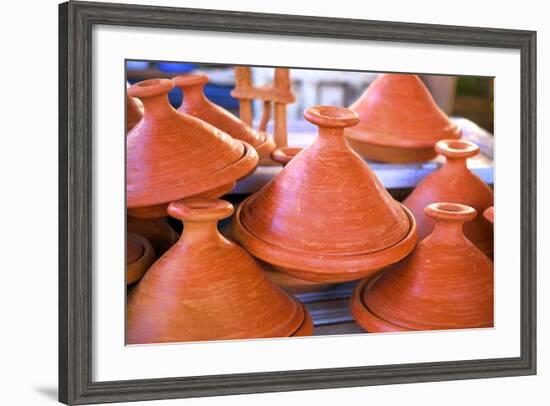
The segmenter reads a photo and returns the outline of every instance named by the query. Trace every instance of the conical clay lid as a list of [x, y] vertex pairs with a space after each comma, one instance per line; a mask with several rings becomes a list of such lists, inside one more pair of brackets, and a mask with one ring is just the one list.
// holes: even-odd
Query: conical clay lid
[[369, 332], [491, 327], [493, 323], [493, 263], [465, 237], [462, 231], [463, 223], [471, 220], [476, 217], [476, 210], [468, 206], [451, 203], [433, 203], [426, 208], [426, 214], [436, 221], [434, 232], [420, 242], [411, 255], [372, 281], [365, 281], [356, 287], [352, 301], [352, 312], [359, 324]]
[[199, 195], [231, 183], [248, 174], [254, 169], [258, 161], [258, 155], [249, 145], [233, 138], [205, 122], [185, 114], [179, 113], [170, 106], [167, 95], [173, 87], [172, 81], [167, 79], [152, 79], [135, 84], [128, 89], [128, 96], [140, 98], [144, 105], [144, 117], [129, 133], [127, 139], [127, 207], [136, 208], [158, 205], [189, 196]]
[[[369, 149], [362, 151], [361, 142], [371, 146], [374, 155], [373, 159], [394, 162], [405, 162], [433, 158], [436, 152], [431, 149], [438, 140], [447, 138], [455, 139], [460, 137], [460, 130], [437, 105], [426, 87], [417, 75], [407, 74], [381, 74], [367, 89], [363, 94], [350, 108], [358, 113], [361, 123], [357, 126], [346, 130], [346, 136], [354, 146], [358, 145], [359, 152], [365, 152], [368, 158]], [[415, 156], [414, 149], [420, 150], [427, 148], [431, 156], [422, 156], [423, 151], [419, 151], [419, 155]], [[384, 157], [383, 148], [389, 148]]]
[[204, 88], [208, 81], [208, 76], [201, 74], [183, 74], [172, 79], [176, 87], [180, 87], [184, 94], [183, 102], [177, 111], [186, 113], [205, 121], [235, 138], [246, 142], [255, 148], [260, 157], [267, 156], [275, 147], [274, 141], [265, 134], [255, 130], [240, 119], [226, 110], [207, 99], [204, 93]]
[[[367, 164], [347, 146], [343, 136], [343, 129], [355, 125], [358, 121], [357, 114], [345, 108], [324, 106], [317, 106], [306, 110], [305, 117], [319, 127], [319, 135], [315, 142], [295, 156], [273, 180], [256, 194], [245, 201], [239, 210], [236, 235], [247, 249], [252, 249], [255, 255], [273, 264], [271, 257], [255, 251], [254, 244], [248, 244], [250, 236], [266, 245], [293, 252], [297, 257], [303, 256], [314, 257], [321, 262], [325, 259], [339, 259], [378, 253], [395, 246], [412, 235], [414, 221], [407, 214], [406, 210], [389, 195]], [[286, 266], [291, 264], [275, 263], [277, 265]]]
[[232, 205], [225, 201], [209, 199], [189, 199], [169, 204], [168, 213], [184, 222], [184, 231], [178, 242], [153, 265], [128, 297], [127, 330], [128, 343], [150, 343], [293, 336], [311, 333], [312, 327], [311, 320], [300, 303], [286, 294], [265, 275], [258, 264], [245, 250], [221, 236], [216, 227], [218, 220], [231, 216], [233, 209]]

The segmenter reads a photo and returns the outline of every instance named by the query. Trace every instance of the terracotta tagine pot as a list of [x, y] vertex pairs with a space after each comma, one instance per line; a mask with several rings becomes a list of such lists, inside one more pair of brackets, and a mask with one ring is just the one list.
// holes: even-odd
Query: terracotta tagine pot
[[351, 301], [352, 314], [358, 323], [368, 332], [379, 332], [493, 327], [493, 263], [465, 237], [462, 231], [464, 222], [472, 221], [476, 216], [476, 210], [468, 206], [452, 203], [434, 203], [426, 207], [426, 214], [435, 221], [436, 225], [432, 233], [419, 243], [411, 255], [374, 279], [361, 281], [355, 288]]
[[184, 92], [183, 102], [177, 111], [186, 113], [205, 121], [218, 128], [236, 139], [241, 140], [246, 142], [255, 148], [260, 158], [268, 156], [275, 147], [274, 141], [264, 132], [258, 132], [230, 112], [208, 100], [204, 93], [204, 88], [208, 81], [208, 76], [203, 74], [183, 74], [172, 79], [176, 87], [180, 88]]
[[139, 235], [131, 233], [127, 233], [126, 250], [126, 284], [128, 285], [137, 282], [155, 261], [156, 257], [152, 246], [147, 239]]
[[[424, 178], [402, 203], [409, 208], [415, 217], [418, 225], [419, 238], [423, 238], [432, 232], [434, 223], [429, 217], [425, 216], [424, 209], [428, 204], [441, 201], [464, 204], [472, 207], [481, 213], [493, 204], [493, 192], [489, 186], [467, 168], [467, 159], [479, 154], [479, 147], [471, 142], [463, 140], [441, 140], [436, 145], [436, 151], [447, 158], [444, 165]], [[464, 231], [467, 238], [471, 241], [480, 249], [490, 256], [493, 250], [493, 230], [491, 225], [479, 215], [473, 221], [466, 223]]]
[[217, 222], [233, 214], [233, 206], [226, 201], [209, 199], [189, 199], [169, 204], [168, 213], [184, 222], [184, 230], [178, 242], [155, 263], [128, 296], [127, 317], [127, 339], [130, 344], [275, 337], [285, 337], [311, 334], [313, 326], [311, 319], [303, 305], [285, 293], [266, 276], [256, 261], [242, 248], [223, 237], [217, 230]]
[[127, 133], [136, 126], [138, 122], [142, 119], [143, 115], [144, 108], [142, 102], [138, 99], [131, 97], [127, 96], [126, 99], [127, 100], [126, 107], [126, 133]]
[[238, 179], [247, 175], [255, 169], [258, 159], [256, 151], [247, 143], [234, 139], [218, 129], [203, 121], [186, 114], [179, 113], [169, 104], [168, 93], [174, 86], [172, 81], [167, 79], [151, 79], [132, 85], [127, 91], [129, 96], [138, 98], [144, 103], [144, 117], [130, 132], [127, 137], [127, 200], [128, 214], [135, 217], [156, 218], [166, 216], [166, 208], [169, 202], [188, 197], [218, 197], [230, 191]]
[[150, 242], [154, 249], [156, 256], [159, 257], [171, 247], [175, 244], [179, 237], [178, 233], [171, 227], [165, 218], [146, 219], [127, 216], [127, 231], [142, 236]]
[[341, 282], [362, 278], [405, 257], [416, 245], [416, 224], [410, 212], [391, 197], [365, 162], [347, 146], [343, 136], [344, 129], [358, 123], [357, 113], [343, 107], [315, 106], [305, 112], [306, 119], [319, 127], [319, 135], [313, 144], [303, 150], [266, 185], [258, 192], [244, 200], [233, 219], [233, 232], [237, 240], [253, 255], [283, 271], [301, 279], [316, 282]]
[[461, 134], [460, 130], [437, 105], [427, 88], [417, 75], [407, 74], [382, 74], [372, 83], [358, 100], [349, 107], [358, 113], [361, 121], [357, 126], [347, 129], [345, 135], [350, 146], [361, 155], [370, 160], [382, 162], [398, 163], [424, 162], [432, 159], [437, 155], [433, 148], [437, 141], [443, 139], [459, 139]]
[[[326, 289], [333, 284], [308, 281], [304, 280], [283, 272], [278, 271], [267, 263], [263, 267], [263, 268], [271, 279], [287, 292], [294, 294], [304, 293], [322, 290]], [[274, 150], [271, 155], [271, 159], [275, 162], [279, 163], [285, 167], [303, 148], [297, 147], [282, 147]]]
[[488, 208], [483, 212], [483, 215], [487, 220], [491, 222], [491, 224], [494, 224], [494, 207], [492, 206]]

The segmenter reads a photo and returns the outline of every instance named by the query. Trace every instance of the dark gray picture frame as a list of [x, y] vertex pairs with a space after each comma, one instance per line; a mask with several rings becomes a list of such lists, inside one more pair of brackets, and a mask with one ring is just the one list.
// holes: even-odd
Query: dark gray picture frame
[[[99, 3], [70, 2], [59, 5], [59, 401], [68, 404], [78, 404], [207, 396], [434, 381], [527, 375], [536, 373], [536, 32], [527, 31], [298, 16]], [[324, 369], [122, 381], [96, 382], [92, 380], [92, 223], [92, 87], [92, 29], [95, 24], [125, 26], [285, 35], [313, 37], [518, 49], [521, 54], [521, 213], [521, 355], [516, 358], [509, 358]]]

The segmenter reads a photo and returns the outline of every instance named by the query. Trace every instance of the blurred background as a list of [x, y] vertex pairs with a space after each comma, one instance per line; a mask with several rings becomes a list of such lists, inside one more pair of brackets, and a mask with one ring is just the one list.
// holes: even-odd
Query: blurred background
[[[293, 127], [293, 123], [304, 121], [302, 114], [307, 107], [318, 104], [348, 106], [357, 99], [373, 80], [377, 77], [378, 73], [300, 69], [290, 69], [293, 90], [296, 96], [296, 102], [287, 106], [289, 127]], [[493, 78], [469, 76], [425, 75], [420, 75], [438, 104], [448, 115], [466, 118], [493, 134]], [[212, 101], [238, 115], [239, 105], [238, 100], [229, 95], [235, 84], [233, 66], [226, 65], [141, 61], [126, 61], [127, 79], [130, 84], [144, 79], [165, 77], [170, 78], [178, 74], [192, 72], [199, 72], [207, 74], [210, 80], [205, 89], [206, 96]], [[252, 71], [254, 85], [268, 84], [272, 81], [274, 69], [254, 67]], [[176, 107], [181, 104], [182, 96], [180, 89], [174, 89], [170, 95], [170, 102]], [[262, 101], [256, 101], [253, 108], [255, 122], [260, 120]]]

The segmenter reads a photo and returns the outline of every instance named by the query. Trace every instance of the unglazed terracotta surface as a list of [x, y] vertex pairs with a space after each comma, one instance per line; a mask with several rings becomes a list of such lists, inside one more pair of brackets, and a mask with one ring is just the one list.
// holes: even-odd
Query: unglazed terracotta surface
[[[444, 165], [424, 178], [403, 202], [411, 211], [415, 217], [418, 225], [419, 238], [423, 238], [433, 231], [434, 222], [425, 215], [424, 208], [431, 203], [442, 202], [461, 203], [472, 207], [482, 214], [484, 210], [493, 205], [493, 190], [476, 175], [467, 168], [467, 159], [478, 154], [480, 148], [471, 142], [463, 140], [441, 140], [436, 145], [436, 151], [447, 158]], [[466, 223], [464, 231], [467, 238], [488, 255], [491, 256], [493, 251], [493, 227], [480, 215], [470, 222]]]
[[361, 121], [357, 126], [347, 129], [345, 135], [350, 146], [361, 155], [370, 160], [383, 162], [400, 163], [420, 162], [430, 160], [436, 156], [434, 146], [437, 141], [443, 139], [460, 139], [460, 130], [437, 105], [426, 87], [417, 75], [407, 74], [382, 74], [372, 83], [358, 100], [349, 107], [358, 113]]
[[221, 200], [205, 199], [189, 199], [169, 204], [168, 213], [184, 222], [184, 230], [178, 242], [155, 263], [128, 296], [127, 317], [127, 339], [130, 344], [275, 337], [283, 337], [311, 334], [313, 325], [303, 305], [286, 294], [265, 275], [256, 261], [242, 248], [226, 239], [217, 231], [217, 222], [233, 213], [232, 204]]
[[126, 111], [126, 133], [127, 133], [136, 126], [138, 122], [142, 119], [143, 115], [144, 109], [142, 102], [138, 99], [131, 97], [127, 96]]
[[131, 233], [127, 233], [126, 262], [126, 285], [132, 284], [138, 281], [154, 262], [156, 258], [155, 253], [152, 246], [147, 239], [139, 235]]
[[420, 242], [411, 255], [374, 279], [363, 281], [356, 286], [351, 302], [351, 311], [357, 322], [368, 332], [376, 332], [493, 327], [493, 263], [465, 237], [462, 231], [463, 223], [470, 221], [476, 217], [476, 210], [468, 206], [451, 203], [433, 203], [426, 208], [426, 214], [436, 222], [435, 229], [430, 235]]
[[413, 216], [388, 194], [366, 163], [346, 145], [343, 135], [344, 128], [358, 124], [358, 115], [345, 107], [315, 106], [305, 112], [305, 118], [319, 127], [319, 135], [313, 144], [303, 150], [268, 184], [257, 193], [247, 198], [239, 207], [233, 221], [233, 232], [238, 241], [255, 256], [283, 271], [302, 279], [318, 282], [338, 282], [361, 278], [401, 259], [411, 251], [416, 243], [416, 228]]
[[203, 74], [183, 74], [172, 79], [176, 87], [180, 87], [184, 94], [183, 102], [177, 111], [186, 113], [205, 121], [235, 138], [246, 142], [255, 148], [260, 158], [268, 156], [275, 147], [274, 141], [264, 132], [260, 132], [256, 131], [250, 126], [243, 121], [226, 110], [207, 99], [204, 93], [204, 88], [208, 81], [208, 77]]
[[165, 209], [168, 203], [181, 198], [203, 196], [213, 197], [213, 191], [221, 191], [216, 197], [221, 195], [237, 180], [253, 171], [258, 161], [258, 154], [249, 144], [234, 139], [225, 133], [205, 122], [186, 114], [179, 113], [169, 104], [168, 93], [174, 86], [172, 81], [167, 79], [151, 79], [132, 85], [128, 90], [128, 96], [140, 98], [144, 105], [144, 117], [130, 132], [127, 137], [127, 205], [129, 214], [138, 217], [166, 217]]
[[303, 148], [295, 147], [281, 147], [273, 151], [271, 155], [272, 160], [281, 164], [285, 166], [299, 153], [303, 150]]
[[131, 233], [140, 235], [149, 241], [153, 246], [156, 256], [159, 257], [171, 247], [177, 241], [179, 237], [176, 231], [170, 226], [165, 218], [157, 218], [145, 219], [127, 216], [127, 231]]

